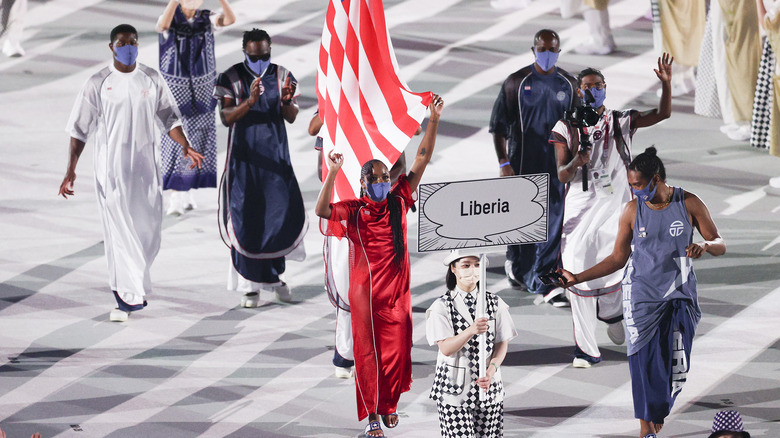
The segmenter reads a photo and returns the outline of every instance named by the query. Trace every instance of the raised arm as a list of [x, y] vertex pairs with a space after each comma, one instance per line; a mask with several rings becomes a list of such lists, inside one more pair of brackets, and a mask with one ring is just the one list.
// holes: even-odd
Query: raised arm
[[437, 134], [439, 120], [443, 109], [443, 99], [435, 94], [429, 106], [430, 112], [430, 116], [424, 136], [419, 146], [413, 163], [408, 175], [408, 182], [412, 191], [415, 191], [432, 156]]
[[220, 4], [222, 9], [222, 13], [217, 17], [217, 25], [220, 27], [224, 27], [229, 26], [235, 23], [236, 19], [235, 15], [230, 6], [227, 0], [220, 0]]
[[657, 123], [670, 117], [672, 109], [671, 104], [671, 85], [673, 57], [669, 53], [664, 53], [658, 60], [658, 69], [654, 69], [655, 74], [661, 82], [662, 86], [662, 93], [660, 99], [658, 108], [651, 110], [639, 113], [634, 121], [634, 128], [648, 127], [657, 124]]
[[169, 29], [179, 2], [178, 0], [169, 0], [169, 1], [163, 13], [158, 20], [157, 24], [157, 28], [158, 32], [164, 32]]
[[633, 225], [636, 215], [636, 200], [628, 202], [625, 206], [620, 218], [618, 232], [613, 252], [602, 261], [590, 268], [578, 274], [574, 274], [563, 269], [561, 273], [567, 281], [561, 287], [569, 287], [582, 282], [588, 281], [605, 276], [617, 271], [625, 266], [631, 253], [631, 243], [632, 239]]
[[66, 174], [60, 186], [58, 195], [60, 195], [67, 199], [67, 196], [72, 196], [75, 194], [73, 188], [76, 177], [75, 171], [79, 158], [85, 147], [85, 142], [71, 136], [70, 141], [70, 150], [68, 164], [66, 171]]
[[326, 219], [330, 219], [332, 214], [331, 201], [332, 197], [332, 193], [336, 175], [343, 164], [343, 155], [331, 152], [331, 153], [327, 155], [328, 169], [328, 174], [324, 182], [315, 207], [315, 214], [320, 217]]
[[719, 234], [717, 227], [712, 219], [708, 209], [701, 199], [691, 193], [685, 192], [685, 205], [692, 218], [692, 222], [704, 239], [703, 241], [691, 243], [686, 249], [686, 256], [696, 259], [701, 257], [705, 252], [715, 256], [723, 255], [726, 251], [725, 242]]

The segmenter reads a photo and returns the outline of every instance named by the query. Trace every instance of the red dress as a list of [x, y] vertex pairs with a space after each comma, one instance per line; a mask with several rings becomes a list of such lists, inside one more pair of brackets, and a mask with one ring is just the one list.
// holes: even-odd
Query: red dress
[[402, 175], [384, 202], [375, 202], [366, 196], [358, 200], [343, 201], [331, 205], [332, 211], [330, 220], [321, 221], [321, 231], [326, 235], [349, 238], [350, 244], [350, 276], [349, 299], [352, 321], [358, 419], [363, 420], [370, 413], [385, 415], [396, 412], [399, 398], [402, 393], [410, 390], [411, 380], [412, 316], [408, 249], [404, 249], [401, 266], [395, 264], [388, 202], [397, 202], [400, 208], [404, 243], [407, 236], [406, 213], [413, 203], [412, 194], [406, 175]]

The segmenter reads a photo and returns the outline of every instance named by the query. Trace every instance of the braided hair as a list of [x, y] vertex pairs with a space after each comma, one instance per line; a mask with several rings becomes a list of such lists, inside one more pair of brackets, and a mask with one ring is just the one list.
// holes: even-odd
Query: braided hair
[[[402, 224], [402, 213], [400, 203], [388, 199], [387, 203], [390, 215], [390, 220], [394, 253], [394, 263], [400, 267], [405, 261], [404, 255], [405, 255], [406, 242], [405, 242]], [[372, 175], [374, 165], [377, 163], [384, 165], [381, 160], [373, 159], [363, 164], [361, 168], [361, 178], [366, 184], [370, 183], [366, 177]], [[361, 186], [360, 198], [366, 194], [364, 189]]]
[[629, 170], [640, 172], [644, 178], [652, 179], [654, 175], [658, 174], [662, 181], [666, 182], [666, 176], [664, 164], [657, 155], [657, 149], [653, 146], [645, 148], [645, 152], [635, 157], [628, 167]]

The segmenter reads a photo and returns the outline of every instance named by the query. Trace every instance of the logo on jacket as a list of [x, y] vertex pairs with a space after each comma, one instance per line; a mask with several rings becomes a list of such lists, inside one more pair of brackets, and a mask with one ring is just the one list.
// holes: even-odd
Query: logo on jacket
[[672, 237], [677, 237], [683, 234], [684, 230], [684, 225], [682, 221], [676, 220], [678, 221], [675, 221], [670, 225], [669, 232]]

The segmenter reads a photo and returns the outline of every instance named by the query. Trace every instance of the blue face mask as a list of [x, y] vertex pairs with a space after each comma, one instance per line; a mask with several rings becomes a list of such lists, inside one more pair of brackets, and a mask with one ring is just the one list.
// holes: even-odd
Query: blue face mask
[[651, 191], [649, 182], [643, 189], [638, 190], [632, 188], [632, 191], [637, 198], [641, 201], [646, 202], [651, 200], [655, 196], [658, 185], [656, 183]]
[[[594, 87], [589, 89], [590, 92], [594, 98], [596, 102], [591, 102], [590, 104], [592, 108], [596, 109], [600, 108], [603, 104], [606, 96], [606, 89], [604, 88], [600, 90]], [[584, 97], [586, 95], [584, 90], [580, 90]]]
[[366, 191], [370, 199], [376, 202], [380, 202], [386, 199], [391, 187], [391, 182], [385, 182], [381, 183], [367, 184], [366, 187]]
[[258, 76], [262, 74], [270, 64], [270, 57], [265, 60], [259, 59], [253, 63], [249, 56], [245, 54], [246, 62], [250, 69]]
[[135, 65], [138, 53], [138, 47], [133, 45], [125, 45], [120, 47], [114, 47], [115, 56], [118, 61], [124, 65], [128, 66]]
[[548, 71], [555, 66], [558, 59], [559, 53], [557, 52], [553, 52], [548, 50], [543, 52], [535, 52], [536, 62], [543, 71]]

